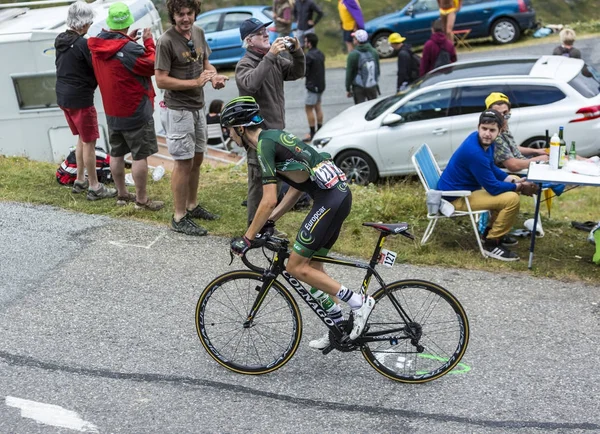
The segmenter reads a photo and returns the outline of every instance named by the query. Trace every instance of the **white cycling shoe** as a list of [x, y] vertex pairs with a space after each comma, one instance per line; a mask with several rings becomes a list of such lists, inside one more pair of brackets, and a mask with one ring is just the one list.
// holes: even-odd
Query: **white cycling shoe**
[[309, 347], [313, 349], [322, 350], [326, 348], [326, 347], [330, 345], [329, 332], [328, 330], [321, 338], [316, 339], [309, 342]]
[[375, 300], [370, 296], [365, 297], [367, 298], [363, 298], [363, 305], [359, 308], [352, 311], [353, 317], [353, 327], [351, 332], [349, 336], [350, 340], [354, 340], [358, 338], [363, 332], [368, 319], [372, 311], [375, 306]]

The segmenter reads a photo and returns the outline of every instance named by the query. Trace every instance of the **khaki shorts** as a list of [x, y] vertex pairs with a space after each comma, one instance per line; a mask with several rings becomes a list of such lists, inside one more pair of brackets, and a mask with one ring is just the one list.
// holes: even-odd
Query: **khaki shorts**
[[145, 125], [136, 130], [118, 131], [114, 131], [109, 128], [110, 155], [114, 157], [122, 157], [131, 152], [132, 158], [135, 161], [144, 159], [158, 152], [158, 148], [154, 124], [154, 120], [150, 119]]
[[204, 109], [194, 110], [175, 110], [166, 108], [166, 111], [162, 111], [163, 121], [167, 136], [167, 143], [169, 152], [175, 160], [185, 160], [194, 158], [196, 153], [204, 153], [207, 148], [207, 130], [206, 117]]

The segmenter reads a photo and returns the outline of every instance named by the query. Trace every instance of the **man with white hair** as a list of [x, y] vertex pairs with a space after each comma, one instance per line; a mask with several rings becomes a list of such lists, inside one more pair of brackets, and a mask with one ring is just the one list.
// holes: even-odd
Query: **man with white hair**
[[[106, 187], [97, 179], [95, 146], [99, 133], [96, 110], [94, 106], [94, 94], [97, 84], [93, 68], [91, 55], [87, 42], [84, 36], [93, 22], [93, 10], [89, 5], [81, 1], [77, 1], [69, 7], [66, 21], [68, 29], [57, 36], [55, 41], [57, 78], [56, 85], [57, 103], [63, 111], [72, 133], [78, 137], [76, 148], [77, 177], [72, 190], [74, 194], [87, 191], [87, 200], [97, 200], [116, 196], [117, 190]], [[87, 169], [88, 178], [86, 181], [84, 169]]]

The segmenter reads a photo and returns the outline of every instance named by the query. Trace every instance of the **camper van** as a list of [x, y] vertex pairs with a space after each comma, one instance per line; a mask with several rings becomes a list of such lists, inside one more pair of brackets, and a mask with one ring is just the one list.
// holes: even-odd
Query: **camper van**
[[[0, 5], [0, 90], [3, 99], [0, 105], [0, 155], [28, 157], [33, 160], [53, 162], [61, 162], [76, 143], [76, 138], [72, 135], [62, 111], [57, 104], [55, 89], [56, 78], [54, 42], [57, 35], [66, 29], [66, 18], [69, 4], [56, 7], [56, 3], [72, 3], [72, 1], [36, 1], [28, 3], [16, 3]], [[163, 32], [160, 17], [151, 0], [121, 0], [128, 5], [135, 21], [131, 28], [151, 28], [155, 41]], [[96, 36], [106, 25], [109, 5], [114, 1], [97, 1], [90, 4], [94, 8], [95, 19], [87, 35]], [[96, 144], [108, 151], [108, 133], [101, 96], [97, 89], [95, 99], [98, 116], [100, 138]], [[160, 125], [158, 101], [162, 100], [162, 92], [154, 84], [157, 95], [155, 101], [155, 124]], [[45, 7], [28, 8], [33, 5]]]

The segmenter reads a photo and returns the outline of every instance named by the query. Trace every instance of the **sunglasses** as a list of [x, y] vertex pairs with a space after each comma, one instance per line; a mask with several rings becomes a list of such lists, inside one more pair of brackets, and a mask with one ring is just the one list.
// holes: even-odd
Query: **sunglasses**
[[193, 40], [189, 39], [186, 43], [191, 52], [191, 56], [194, 61], [198, 60], [198, 57]]

